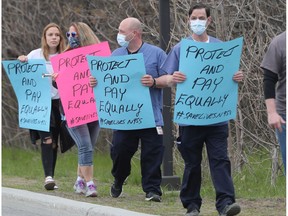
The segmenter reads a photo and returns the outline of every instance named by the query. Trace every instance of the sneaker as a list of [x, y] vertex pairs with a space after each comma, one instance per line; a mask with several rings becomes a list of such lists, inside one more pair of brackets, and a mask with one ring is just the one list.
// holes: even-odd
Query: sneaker
[[97, 194], [96, 187], [93, 183], [92, 185], [87, 186], [87, 188], [85, 196], [88, 197], [97, 197]]
[[234, 216], [240, 213], [241, 209], [241, 207], [236, 203], [234, 203], [230, 205], [227, 205], [224, 209], [222, 213], [220, 213], [220, 216]]
[[54, 190], [57, 190], [58, 188], [58, 187], [55, 183]]
[[120, 196], [122, 192], [122, 185], [119, 185], [115, 183], [111, 186], [110, 191], [110, 193], [111, 197], [116, 198]]
[[46, 190], [54, 190], [55, 183], [54, 179], [50, 176], [47, 176], [45, 179], [45, 181], [44, 186]]
[[199, 216], [199, 212], [200, 213], [197, 209], [192, 209], [194, 210], [187, 210], [187, 214], [186, 212], [185, 216]]
[[75, 193], [80, 194], [86, 194], [86, 185], [84, 181], [82, 180], [78, 181], [76, 181], [73, 187], [75, 191]]
[[161, 196], [152, 192], [150, 192], [146, 194], [146, 196], [145, 200], [148, 201], [161, 202]]

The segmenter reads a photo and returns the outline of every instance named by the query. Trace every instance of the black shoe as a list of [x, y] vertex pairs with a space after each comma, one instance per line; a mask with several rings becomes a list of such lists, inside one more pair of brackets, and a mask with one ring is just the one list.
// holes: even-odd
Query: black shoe
[[110, 192], [111, 197], [116, 198], [120, 196], [122, 192], [122, 185], [119, 185], [114, 183], [111, 187]]
[[150, 192], [146, 194], [146, 196], [145, 200], [148, 201], [161, 202], [161, 196], [152, 192]]
[[241, 207], [236, 203], [232, 203], [234, 204], [228, 205], [226, 206], [223, 211], [220, 215], [221, 216], [234, 216], [240, 213], [241, 209]]

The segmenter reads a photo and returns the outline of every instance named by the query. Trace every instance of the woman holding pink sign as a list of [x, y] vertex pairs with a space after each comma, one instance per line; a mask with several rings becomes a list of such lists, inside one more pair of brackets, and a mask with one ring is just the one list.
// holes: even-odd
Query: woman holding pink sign
[[[96, 143], [100, 130], [99, 123], [98, 121], [99, 120], [80, 125], [67, 128], [71, 136], [74, 140], [78, 148], [78, 162], [77, 177], [76, 181], [74, 185], [74, 189], [77, 194], [85, 194], [86, 197], [96, 197], [97, 193], [96, 186], [93, 180], [93, 157], [94, 147]], [[64, 52], [77, 48], [100, 43], [100, 41], [98, 38], [87, 24], [80, 22], [75, 22], [71, 24], [68, 32], [66, 34], [68, 41], [68, 45]], [[64, 111], [62, 105], [60, 108], [60, 112], [64, 115]], [[56, 72], [53, 76], [54, 80], [58, 75]]]
[[59, 26], [54, 23], [50, 23], [44, 27], [41, 40], [41, 48], [36, 49], [31, 51], [27, 56], [22, 55], [17, 58], [22, 62], [26, 62], [30, 59], [44, 59], [46, 63], [46, 67], [47, 73], [43, 74], [51, 80], [51, 94], [52, 104], [51, 111], [50, 130], [49, 132], [43, 131], [34, 130], [30, 130], [31, 140], [33, 144], [36, 144], [36, 140], [40, 138], [41, 140], [41, 156], [45, 177], [44, 187], [48, 190], [53, 190], [58, 188], [55, 183], [54, 179], [54, 174], [56, 163], [57, 158], [58, 140], [60, 129], [61, 118], [59, 110], [59, 96], [57, 88], [53, 84], [51, 77], [53, 70], [50, 60], [51, 57], [63, 52], [65, 45], [65, 40], [63, 36], [62, 32]]

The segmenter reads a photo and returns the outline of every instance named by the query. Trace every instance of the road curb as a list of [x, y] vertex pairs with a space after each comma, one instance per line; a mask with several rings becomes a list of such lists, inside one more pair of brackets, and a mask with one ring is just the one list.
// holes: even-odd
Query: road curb
[[13, 188], [2, 187], [2, 199], [15, 199], [23, 201], [23, 200], [37, 204], [43, 206], [56, 209], [63, 210], [68, 213], [71, 212], [71, 215], [96, 216], [94, 215], [101, 216], [154, 216], [149, 214], [139, 213], [114, 207], [104, 206], [88, 203], [77, 201], [72, 200], [60, 197], [43, 194], [28, 191], [24, 190], [13, 189]]

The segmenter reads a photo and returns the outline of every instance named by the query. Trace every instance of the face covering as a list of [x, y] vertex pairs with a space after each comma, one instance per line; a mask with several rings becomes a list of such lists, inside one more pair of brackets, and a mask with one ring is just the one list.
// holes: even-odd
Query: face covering
[[69, 42], [69, 46], [74, 49], [75, 48], [79, 47], [80, 46], [80, 42], [78, 38], [76, 37], [69, 37], [68, 42]]
[[133, 39], [135, 35], [134, 33], [134, 36], [128, 41], [126, 41], [126, 38], [130, 33], [126, 36], [122, 34], [118, 33], [117, 36], [117, 40], [118, 44], [122, 47], [128, 47], [129, 44], [132, 39], [133, 41]]
[[190, 23], [190, 28], [195, 34], [199, 35], [203, 34], [206, 29], [206, 24], [207, 20], [202, 20], [196, 19], [198, 20], [191, 20]]
[[122, 34], [119, 34], [118, 32], [117, 36], [117, 40], [118, 44], [122, 47], [127, 47], [129, 45], [129, 41], [124, 40], [126, 39], [126, 36]]

